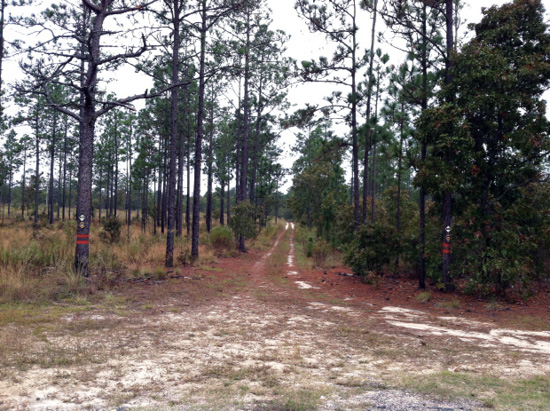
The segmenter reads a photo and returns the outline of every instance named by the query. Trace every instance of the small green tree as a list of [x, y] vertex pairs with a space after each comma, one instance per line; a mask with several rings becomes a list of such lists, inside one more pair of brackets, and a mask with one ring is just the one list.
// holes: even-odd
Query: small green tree
[[371, 273], [380, 274], [384, 268], [395, 260], [401, 252], [401, 236], [395, 228], [380, 222], [364, 224], [356, 234], [355, 238], [347, 248], [345, 252], [345, 263], [349, 265], [356, 274], [366, 277]]
[[240, 238], [241, 236], [245, 239], [255, 238], [258, 234], [259, 230], [258, 217], [259, 219], [259, 210], [247, 200], [238, 203], [232, 210], [232, 217], [230, 222], [230, 226], [236, 238]]

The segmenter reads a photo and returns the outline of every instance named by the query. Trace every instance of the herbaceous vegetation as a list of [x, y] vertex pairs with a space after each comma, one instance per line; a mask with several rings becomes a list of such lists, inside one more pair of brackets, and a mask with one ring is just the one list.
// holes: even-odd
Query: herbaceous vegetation
[[[327, 46], [320, 56], [295, 61], [287, 56], [288, 34], [276, 27], [265, 0], [180, 0], [156, 2], [82, 0], [55, 3], [22, 15], [3, 5], [0, 29], [0, 61], [19, 62], [20, 78], [6, 82], [1, 66], [0, 223], [32, 226], [35, 230], [20, 250], [2, 243], [2, 263], [15, 279], [20, 272], [40, 272], [40, 266], [62, 262], [64, 273], [88, 278], [120, 263], [106, 246], [127, 242], [131, 265], [148, 258], [141, 247], [163, 248], [163, 265], [169, 268], [198, 261], [206, 243], [230, 256], [235, 249], [245, 253], [248, 243], [282, 217], [301, 225], [304, 251], [320, 265], [330, 253], [341, 253], [352, 270], [366, 278], [380, 279], [388, 272], [415, 274], [421, 289], [430, 281], [448, 292], [457, 288], [483, 296], [529, 296], [533, 282], [546, 279], [549, 255], [548, 120], [544, 94], [550, 82], [550, 35], [541, 0], [518, 0], [484, 9], [482, 19], [469, 25], [469, 36], [461, 38], [463, 1], [332, 0], [323, 2], [296, 0], [293, 11]], [[288, 98], [290, 86], [306, 85], [326, 91], [324, 100], [295, 108]], [[112, 85], [130, 69], [145, 79], [127, 94]], [[64, 236], [38, 253], [34, 240], [60, 225]], [[292, 167], [284, 166], [289, 147], [296, 157]], [[401, 53], [390, 52], [389, 44], [399, 44]], [[8, 38], [14, 33], [25, 33], [25, 38]], [[290, 145], [281, 135], [294, 136]]]

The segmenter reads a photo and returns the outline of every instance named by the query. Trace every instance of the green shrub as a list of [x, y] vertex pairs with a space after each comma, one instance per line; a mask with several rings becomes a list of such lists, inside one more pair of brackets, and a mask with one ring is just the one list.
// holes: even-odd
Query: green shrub
[[356, 274], [364, 276], [368, 276], [370, 272], [381, 273], [384, 267], [388, 265], [398, 257], [401, 251], [401, 236], [393, 227], [380, 223], [362, 225], [356, 234], [354, 239], [345, 251], [345, 263], [349, 265]]
[[319, 239], [319, 240], [315, 242], [312, 253], [313, 263], [316, 266], [320, 267], [324, 267], [331, 252], [332, 248], [329, 243], [323, 240]]
[[221, 215], [221, 211], [218, 209], [212, 211], [212, 219], [216, 221], [218, 221], [219, 220]]
[[315, 236], [315, 229], [305, 226], [301, 224], [297, 224], [295, 227], [294, 239], [296, 243], [301, 246], [304, 253], [308, 258], [312, 257], [314, 244], [313, 245], [313, 240]]
[[109, 217], [104, 220], [103, 225], [103, 229], [104, 231], [100, 233], [101, 240], [106, 242], [113, 243], [117, 242], [120, 238], [121, 230], [123, 223], [115, 217]]
[[314, 245], [313, 237], [309, 237], [309, 238], [304, 244], [304, 252], [306, 256], [306, 257], [310, 258], [313, 256], [313, 252], [315, 248], [315, 243]]
[[228, 250], [234, 248], [234, 237], [233, 232], [230, 227], [221, 225], [213, 228], [210, 233], [209, 238], [210, 243], [213, 248], [217, 250]]
[[232, 214], [230, 226], [234, 233], [235, 237], [243, 236], [246, 239], [255, 238], [258, 234], [258, 226], [257, 221], [260, 213], [258, 209], [248, 201], [242, 201], [232, 208]]

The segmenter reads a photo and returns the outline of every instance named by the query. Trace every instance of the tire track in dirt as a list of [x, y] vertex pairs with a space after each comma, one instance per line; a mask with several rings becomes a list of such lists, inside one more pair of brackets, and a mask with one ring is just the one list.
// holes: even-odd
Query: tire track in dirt
[[[507, 347], [535, 354], [550, 355], [550, 331], [527, 331], [497, 328], [488, 323], [447, 316], [432, 316], [425, 312], [398, 307], [384, 306], [370, 316], [383, 319], [386, 324], [392, 326], [393, 330], [387, 330], [391, 333], [400, 333], [407, 330], [412, 330], [421, 334], [451, 338], [455, 338], [460, 341], [476, 344], [483, 348]], [[361, 311], [345, 306], [337, 306], [318, 301], [309, 303], [307, 308], [326, 313], [335, 312], [346, 313], [353, 316], [359, 316]], [[290, 248], [287, 263], [289, 270], [286, 275], [299, 276], [299, 270], [295, 267], [296, 254], [294, 240], [294, 226], [291, 225]], [[321, 289], [312, 285], [308, 281], [296, 280], [295, 282], [300, 290]]]
[[[460, 337], [450, 334], [424, 338], [427, 345], [420, 345], [417, 335], [426, 335], [430, 330], [412, 329], [413, 324], [418, 323], [454, 329], [474, 326], [454, 321], [455, 327], [448, 327], [453, 321], [419, 311], [413, 313], [397, 307], [393, 309], [382, 304], [364, 306], [360, 295], [353, 300], [330, 295], [331, 287], [317, 282], [306, 270], [297, 268], [293, 226], [289, 224], [277, 237], [272, 247], [261, 255], [254, 251], [224, 268], [247, 286], [233, 293], [227, 292], [205, 304], [193, 306], [183, 305], [176, 299], [158, 305], [154, 314], [143, 308], [130, 309], [109, 328], [108, 322], [112, 312], [93, 312], [86, 318], [75, 319], [74, 324], [43, 335], [51, 343], [70, 352], [81, 347], [92, 347], [101, 360], [72, 366], [54, 365], [47, 370], [35, 365], [28, 369], [10, 369], [9, 379], [0, 380], [0, 409], [64, 410], [97, 409], [170, 409], [186, 411], [195, 407], [212, 410], [254, 410], [283, 409], [286, 400], [303, 394], [303, 409], [313, 409], [306, 401], [310, 392], [318, 397], [316, 410], [329, 411], [340, 409], [385, 410], [482, 409], [478, 402], [447, 403], [409, 392], [384, 388], [386, 383], [391, 383], [393, 373], [433, 373], [456, 366], [444, 363], [440, 358], [445, 347], [440, 340]], [[288, 234], [289, 251], [281, 273], [282, 282], [267, 273], [269, 259]], [[474, 371], [479, 369], [477, 351], [468, 364]], [[304, 290], [298, 282], [316, 286]], [[537, 363], [524, 363], [522, 368], [533, 368]], [[481, 350], [492, 353], [493, 348], [479, 346]], [[462, 366], [467, 358], [463, 356], [457, 361]], [[76, 334], [70, 332], [79, 327], [83, 329]], [[516, 367], [523, 356], [510, 365]], [[486, 366], [498, 369], [494, 362]]]

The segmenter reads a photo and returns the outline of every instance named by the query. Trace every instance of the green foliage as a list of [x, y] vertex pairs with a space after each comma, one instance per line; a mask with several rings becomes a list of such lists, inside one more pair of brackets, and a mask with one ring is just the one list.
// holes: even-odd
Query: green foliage
[[298, 149], [302, 152], [302, 157], [294, 163], [294, 170], [297, 174], [294, 178], [289, 200], [289, 206], [293, 214], [301, 224], [316, 228], [318, 235], [336, 246], [337, 240], [335, 233], [335, 224], [339, 210], [347, 200], [347, 189], [345, 185], [344, 174], [341, 164], [345, 146], [341, 140], [325, 134], [324, 129], [319, 126], [306, 139], [303, 135], [299, 139]]
[[324, 267], [333, 250], [332, 245], [322, 238], [316, 235], [316, 230], [308, 228], [304, 226], [297, 226], [295, 233], [295, 241], [302, 249], [304, 255], [308, 258], [312, 258], [313, 266]]
[[306, 256], [306, 257], [311, 258], [313, 255], [313, 251], [314, 253], [315, 246], [314, 242], [313, 237], [309, 237], [308, 241], [304, 243], [304, 252]]
[[495, 215], [483, 216], [479, 209], [473, 206], [465, 212], [455, 229], [456, 245], [454, 251], [457, 259], [465, 262], [456, 269], [458, 275], [468, 278], [467, 291], [484, 296], [504, 295], [511, 289], [515, 295], [524, 298], [529, 296], [529, 284], [545, 275], [545, 260], [550, 246], [547, 227], [549, 223], [550, 191], [545, 185], [533, 184], [521, 190], [522, 198], [508, 209], [497, 207]]
[[[400, 258], [411, 267], [415, 267], [417, 265], [419, 253], [418, 228], [419, 224], [419, 213], [418, 204], [409, 197], [406, 191], [402, 190], [400, 202], [401, 229], [400, 233], [402, 241], [402, 246]], [[397, 187], [393, 186], [386, 190], [380, 198], [380, 206], [378, 207], [380, 218], [377, 219], [397, 228]]]
[[123, 223], [115, 217], [112, 216], [105, 219], [103, 223], [103, 230], [100, 234], [100, 239], [105, 242], [112, 243], [116, 243], [120, 238], [121, 230]]
[[[337, 211], [336, 219], [335, 224], [335, 235], [337, 239], [338, 245], [342, 245], [349, 244], [353, 241], [355, 234], [354, 228], [353, 211], [354, 213], [353, 206], [346, 205], [340, 207]], [[370, 213], [370, 202], [369, 204], [368, 213]]]
[[324, 267], [331, 252], [332, 248], [329, 243], [321, 239], [315, 243], [312, 253], [313, 264], [318, 267]]
[[260, 210], [253, 205], [247, 200], [239, 203], [231, 209], [231, 217], [230, 226], [236, 237], [242, 236], [246, 239], [256, 238], [259, 231], [258, 226], [259, 228], [258, 220], [260, 216]]
[[384, 268], [395, 261], [401, 252], [402, 248], [402, 238], [395, 228], [379, 222], [364, 225], [357, 231], [354, 239], [345, 251], [344, 260], [352, 269], [355, 273], [363, 276], [367, 276], [371, 273], [381, 273]]
[[[420, 140], [428, 144], [430, 149], [427, 159], [419, 165], [415, 183], [432, 194], [438, 209], [443, 193], [452, 193], [455, 220], [451, 244], [453, 264], [452, 276], [467, 278], [469, 291], [485, 295], [504, 295], [512, 288], [526, 291], [530, 282], [541, 275], [544, 256], [539, 251], [547, 247], [541, 227], [547, 224], [546, 215], [540, 212], [549, 206], [545, 190], [537, 188], [547, 167], [550, 144], [550, 123], [546, 117], [546, 103], [540, 98], [550, 83], [550, 36], [540, 1], [515, 0], [511, 3], [485, 10], [483, 20], [475, 26], [475, 37], [453, 58], [451, 83], [443, 86], [438, 96], [441, 105], [424, 111], [417, 123]], [[441, 226], [432, 239], [436, 248], [441, 239]], [[435, 256], [441, 251], [431, 250]]]
[[209, 235], [209, 240], [212, 247], [219, 251], [224, 250], [231, 250], [234, 246], [234, 236], [233, 232], [230, 227], [221, 225], [213, 228]]
[[304, 253], [308, 258], [312, 256], [313, 250], [313, 243], [315, 235], [315, 231], [307, 226], [301, 225], [297, 225], [295, 228], [294, 240], [302, 249]]

